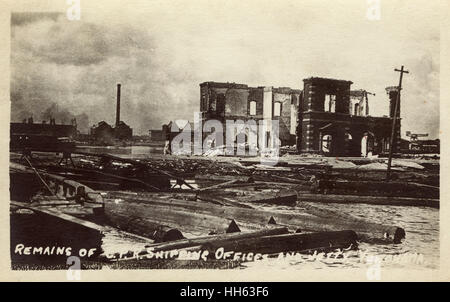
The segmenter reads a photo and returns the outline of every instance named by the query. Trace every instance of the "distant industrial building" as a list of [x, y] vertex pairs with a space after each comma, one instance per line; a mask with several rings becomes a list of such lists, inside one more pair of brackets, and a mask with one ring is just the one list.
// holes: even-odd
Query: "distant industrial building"
[[110, 125], [106, 122], [102, 121], [90, 128], [90, 133], [91, 141], [94, 143], [105, 145], [113, 144], [118, 141], [131, 141], [133, 136], [133, 132], [132, 128], [128, 126], [125, 122], [120, 120], [121, 104], [121, 84], [117, 84], [117, 90], [116, 113], [116, 122], [114, 127]]
[[58, 137], [65, 137], [75, 139], [77, 135], [77, 126], [76, 119], [72, 119], [70, 124], [66, 125], [62, 124], [56, 124], [55, 118], [50, 118], [50, 122], [44, 121], [41, 123], [34, 123], [33, 117], [31, 117], [21, 123], [10, 123], [10, 133], [13, 135], [42, 135]]
[[108, 145], [113, 143], [115, 138], [114, 132], [114, 128], [106, 122], [102, 121], [95, 125], [90, 129], [90, 137], [92, 141], [103, 145]]
[[70, 125], [56, 124], [55, 118], [50, 118], [50, 122], [44, 121], [41, 123], [34, 123], [32, 116], [20, 123], [10, 123], [10, 150], [24, 150], [47, 151], [56, 151], [64, 149], [68, 147], [70, 148], [74, 147], [74, 143], [72, 141], [77, 138], [78, 135], [76, 119], [72, 119]]

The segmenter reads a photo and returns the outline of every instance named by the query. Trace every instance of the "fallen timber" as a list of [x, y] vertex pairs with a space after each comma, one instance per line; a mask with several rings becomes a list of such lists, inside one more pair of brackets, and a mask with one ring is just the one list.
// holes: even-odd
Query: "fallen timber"
[[340, 180], [328, 179], [319, 181], [318, 191], [322, 193], [340, 195], [377, 196], [396, 197], [423, 198], [439, 198], [439, 187], [430, 185], [417, 183], [409, 181], [396, 182], [390, 181], [370, 181]]
[[[179, 190], [176, 195], [173, 190], [150, 193], [135, 192], [131, 194], [120, 192], [109, 192], [101, 198], [102, 211], [112, 225], [134, 234], [138, 234], [155, 241], [155, 251], [162, 246], [203, 238], [209, 242], [192, 242], [179, 249], [194, 250], [198, 249], [212, 251], [222, 246], [226, 251], [272, 253], [293, 251], [300, 252], [329, 248], [346, 248], [352, 246], [356, 239], [349, 230], [354, 230], [359, 240], [369, 242], [400, 242], [405, 236], [404, 230], [400, 228], [371, 223], [358, 218], [332, 211], [328, 211], [312, 206], [308, 203], [299, 202], [295, 208], [286, 209], [285, 213], [274, 214], [260, 205], [253, 206], [252, 201], [259, 201], [254, 197], [259, 195], [267, 200], [271, 192], [261, 193], [260, 189], [294, 189], [300, 194], [310, 194], [306, 189], [310, 184], [309, 178], [282, 172], [281, 176], [276, 175], [240, 176], [234, 182], [234, 175], [216, 176], [213, 183], [204, 182], [210, 187], [205, 190]], [[63, 181], [66, 185], [74, 184], [83, 186], [86, 192], [91, 192], [97, 196], [98, 192], [89, 189], [90, 181], [95, 185], [95, 180], [84, 180], [82, 174], [76, 179], [71, 173], [75, 173], [76, 168], [66, 173], [63, 168], [58, 175], [42, 169], [37, 170], [50, 185], [52, 192], [56, 192], [58, 196], [64, 196], [62, 187], [56, 190], [55, 184]], [[40, 201], [40, 208], [52, 211], [51, 207], [70, 205], [70, 202], [55, 198], [54, 201]], [[291, 232], [299, 229], [303, 232], [299, 234], [288, 233], [263, 235], [267, 230], [286, 229]], [[230, 239], [220, 242], [221, 236], [234, 236], [251, 234], [261, 232], [258, 236], [239, 239]], [[230, 221], [236, 221], [242, 232], [223, 234], [230, 225]], [[435, 190], [437, 186], [410, 182], [409, 184], [431, 190]], [[102, 182], [107, 175], [96, 174], [100, 185], [106, 185], [108, 181]], [[272, 215], [276, 224], [269, 227], [267, 222]], [[125, 204], [134, 210], [116, 210]], [[72, 188], [72, 193], [65, 196], [69, 200], [77, 190]], [[311, 194], [315, 196], [334, 196], [329, 194]], [[35, 173], [31, 169], [27, 168], [24, 173]], [[223, 181], [219, 186], [214, 187], [218, 181]], [[113, 190], [123, 189], [112, 185]], [[95, 199], [83, 201], [93, 203]], [[193, 235], [202, 237], [193, 239]], [[179, 221], [178, 217], [185, 217]], [[69, 213], [69, 208], [64, 213]], [[204, 179], [209, 177], [198, 177]]]
[[[216, 163], [206, 159], [183, 159], [181, 167], [178, 167], [179, 159], [165, 159], [161, 162], [154, 159], [146, 159], [142, 161], [123, 158], [106, 154], [97, 154], [75, 151], [74, 154], [103, 158], [106, 163], [113, 161], [127, 164], [137, 167], [136, 171], [152, 170], [156, 171], [156, 175], [170, 175], [170, 178], [181, 182], [179, 175], [193, 174], [187, 177], [194, 177], [199, 180], [214, 181], [226, 181], [237, 179], [241, 182], [245, 182], [250, 176], [257, 182], [264, 182], [286, 187], [288, 183], [297, 184], [296, 190], [314, 193], [323, 193], [341, 195], [376, 196], [403, 197], [425, 199], [431, 198], [435, 199], [439, 198], [439, 174], [419, 170], [392, 171], [398, 175], [397, 181], [383, 182], [384, 172], [380, 170], [375, 170], [352, 168], [337, 168], [324, 164], [305, 164], [287, 162], [281, 166], [284, 170], [274, 170], [269, 173], [259, 172], [252, 168], [244, 170], [235, 164], [242, 165], [245, 161], [232, 164], [227, 162]], [[125, 184], [119, 180], [115, 182], [106, 180], [107, 184], [90, 179], [77, 179], [81, 182], [85, 182], [88, 185], [102, 188], [102, 186], [115, 190], [125, 188], [121, 186], [117, 187], [114, 183]], [[321, 184], [316, 192], [311, 192], [311, 176], [320, 176], [320, 174], [327, 175], [327, 179], [319, 179]], [[227, 171], [222, 175], [203, 174], [205, 169], [209, 171], [208, 173]], [[144, 180], [145, 177], [139, 174], [135, 180]], [[98, 174], [96, 178], [101, 177], [103, 182], [106, 175]], [[170, 173], [163, 171], [168, 168], [172, 169]], [[209, 169], [211, 165], [216, 171]], [[197, 172], [194, 168], [202, 168]], [[151, 192], [155, 188], [148, 187]], [[259, 162], [251, 161], [253, 165]], [[286, 166], [290, 170], [285, 172]], [[240, 186], [236, 182], [234, 186]]]
[[139, 235], [146, 236], [157, 241], [165, 241], [181, 238], [174, 238], [169, 234], [164, 233], [169, 232], [175, 235], [178, 229], [183, 230], [183, 233], [188, 233], [192, 235], [198, 235], [212, 233], [223, 233], [228, 227], [233, 218], [227, 219], [222, 216], [218, 216], [190, 211], [185, 208], [167, 206], [149, 206], [148, 204], [125, 201], [112, 201], [105, 198], [104, 205], [104, 214], [109, 223], [113, 226], [131, 233], [138, 233]]
[[358, 245], [356, 232], [347, 230], [328, 232], [306, 233], [289, 233], [287, 228], [276, 228], [254, 232], [231, 234], [217, 235], [186, 240], [179, 240], [167, 243], [149, 245], [142, 251], [138, 254], [141, 259], [145, 259], [150, 255], [159, 255], [170, 253], [170, 255], [181, 255], [183, 250], [200, 256], [200, 254], [205, 255], [208, 260], [215, 260], [218, 254], [233, 253], [237, 258], [233, 257], [229, 260], [240, 260], [241, 262], [257, 260], [267, 257], [275, 256], [280, 253], [310, 253], [313, 251], [320, 251], [327, 252], [339, 249], [345, 250], [357, 248]]
[[102, 226], [86, 220], [80, 219], [53, 209], [48, 208], [36, 205], [32, 205], [21, 202], [14, 201], [10, 201], [11, 205], [17, 208], [23, 208], [28, 209], [34, 212], [37, 212], [51, 216], [53, 216], [71, 223], [77, 224], [86, 228], [102, 233], [105, 231], [105, 228]]
[[[11, 201], [11, 213], [10, 217], [11, 231], [11, 257], [13, 261], [25, 264], [29, 263], [33, 264], [40, 263], [44, 264], [66, 263], [68, 255], [79, 255], [80, 250], [87, 250], [91, 251], [90, 258], [98, 258], [102, 252], [102, 240], [105, 230], [103, 226], [64, 213], [53, 207], [51, 208], [44, 206], [26, 204], [21, 202]], [[41, 251], [35, 252], [34, 250], [21, 252], [20, 246], [25, 247], [41, 247]], [[24, 208], [29, 212], [23, 212]]]
[[302, 233], [273, 235], [275, 236], [252, 237], [252, 238], [228, 240], [223, 242], [212, 242], [207, 244], [201, 245], [200, 250], [208, 250], [211, 254], [215, 252], [220, 248], [224, 248], [224, 252], [234, 251], [232, 252], [270, 254], [290, 252], [308, 252], [312, 250], [323, 250], [328, 251], [338, 249], [357, 248], [357, 234], [353, 231], [345, 231], [309, 233], [304, 234]]
[[[195, 219], [196, 223], [186, 223], [186, 228], [190, 231], [196, 231], [197, 233], [220, 232], [228, 226], [230, 220], [235, 219], [239, 224], [251, 230], [257, 229], [266, 224], [268, 214], [264, 210], [259, 214], [243, 213], [233, 207], [229, 206], [213, 205], [204, 203], [202, 204], [212, 208], [200, 210], [196, 208], [203, 203], [198, 202], [196, 203], [188, 203], [181, 206], [178, 206], [174, 209], [172, 218], [169, 222], [177, 220], [177, 215], [183, 215], [178, 212], [185, 212], [185, 219], [189, 220], [186, 208], [190, 208], [195, 207], [191, 211]], [[363, 240], [373, 238], [382, 238], [387, 237], [388, 240], [398, 241], [401, 236], [401, 232], [397, 232], [398, 228], [380, 227], [381, 225], [369, 224], [365, 221], [363, 222], [353, 221], [350, 223], [345, 221], [341, 222], [337, 222], [332, 219], [319, 219], [312, 214], [307, 212], [291, 215], [300, 216], [295, 218], [288, 216], [292, 214], [279, 213], [276, 218], [277, 222], [290, 227], [295, 230], [299, 228], [305, 231], [314, 231], [321, 230], [325, 231], [351, 229], [356, 231]], [[171, 223], [166, 223], [163, 218], [161, 221], [156, 221], [158, 224], [172, 228], [174, 227]], [[175, 228], [184, 231], [185, 225], [180, 223]], [[225, 215], [219, 210], [226, 208]], [[242, 186], [243, 184], [236, 183], [231, 185]], [[125, 224], [126, 225], [134, 225], [134, 222]], [[246, 209], [255, 212], [255, 209]], [[147, 166], [147, 164], [141, 163], [140, 164]], [[150, 213], [147, 217], [152, 217]], [[211, 228], [213, 224], [217, 226]], [[208, 220], [211, 221], [208, 226]], [[164, 216], [162, 213], [158, 215]], [[357, 229], [353, 226], [357, 225]], [[125, 198], [126, 202], [129, 199]], [[68, 179], [61, 176], [64, 179]]]
[[[139, 187], [146, 188], [150, 190], [159, 191], [161, 188], [156, 187], [150, 183], [136, 178], [125, 177], [118, 175], [113, 174], [94, 170], [86, 169], [75, 168], [55, 166], [51, 166], [46, 169], [50, 171], [49, 172], [73, 179], [82, 183], [86, 183], [88, 185], [92, 184], [95, 187], [99, 187], [101, 188], [108, 187], [124, 189], [135, 187]], [[102, 179], [102, 181], [98, 181], [98, 179]]]
[[[50, 194], [68, 199], [73, 199], [79, 203], [87, 202], [100, 203], [102, 202], [102, 197], [100, 193], [92, 189], [77, 182], [62, 176], [51, 174], [41, 170], [38, 170], [14, 163], [10, 163], [10, 169], [23, 175], [31, 175], [35, 174], [46, 188]], [[12, 178], [15, 173], [10, 174]]]
[[95, 157], [99, 157], [103, 160], [111, 162], [112, 161], [116, 161], [126, 163], [140, 167], [144, 169], [149, 169], [154, 171], [171, 179], [173, 179], [177, 181], [177, 183], [186, 185], [188, 187], [193, 190], [195, 190], [195, 188], [190, 185], [186, 180], [180, 177], [165, 171], [152, 167], [150, 164], [131, 159], [123, 158], [116, 156], [108, 154], [98, 154], [86, 152], [76, 151], [73, 153], [77, 154], [91, 156]]
[[[439, 187], [411, 182], [354, 181], [336, 181], [330, 180], [324, 181], [320, 181], [318, 186], [314, 187], [313, 183], [284, 177], [273, 177], [283, 182], [278, 182], [256, 181], [249, 183], [234, 184], [224, 188], [240, 188], [245, 189], [246, 186], [252, 186], [259, 189], [279, 186], [285, 188], [285, 192], [280, 195], [287, 195], [288, 189], [296, 191], [300, 201], [304, 201], [326, 203], [361, 203], [379, 205], [414, 206], [422, 206], [435, 208], [439, 208]], [[282, 200], [275, 198], [271, 199], [266, 197], [266, 201], [248, 198], [248, 202], [259, 202], [283, 204]], [[419, 196], [412, 197], [417, 190], [421, 190]], [[295, 205], [295, 201], [291, 200], [284, 203], [287, 204]], [[239, 199], [242, 201], [247, 201], [245, 197]]]
[[302, 192], [303, 193], [299, 193], [299, 201], [305, 201], [323, 203], [359, 203], [379, 205], [407, 206], [422, 206], [426, 207], [439, 208], [439, 199], [411, 198], [406, 197], [402, 197], [370, 196], [348, 195], [324, 194], [310, 194]]
[[[169, 225], [191, 232], [204, 233], [212, 232], [219, 233], [225, 230], [230, 221], [234, 219], [238, 224], [248, 230], [256, 230], [266, 226], [271, 215], [278, 224], [288, 227], [295, 232], [299, 229], [303, 232], [334, 231], [339, 230], [354, 230], [360, 240], [370, 242], [381, 240], [387, 242], [399, 243], [405, 236], [405, 232], [402, 228], [373, 223], [358, 218], [348, 217], [350, 219], [338, 219], [332, 216], [317, 216], [313, 209], [301, 209], [293, 213], [271, 213], [255, 208], [251, 209], [231, 206], [224, 206], [202, 202], [193, 202], [181, 200], [170, 200], [157, 198], [149, 193], [138, 196], [118, 193], [124, 199], [118, 203], [105, 199], [105, 216], [133, 216], [145, 218], [151, 217], [153, 222]], [[113, 194], [108, 198], [115, 198]]]
[[241, 202], [254, 203], [276, 204], [281, 205], [289, 205], [294, 206], [297, 202], [297, 193], [292, 190], [281, 190], [278, 192], [257, 192], [254, 194], [242, 196], [239, 196], [238, 200]]
[[286, 227], [277, 227], [270, 229], [270, 228], [252, 232], [242, 233], [235, 233], [223, 234], [211, 236], [188, 239], [179, 240], [161, 244], [152, 244], [145, 247], [148, 248], [156, 252], [160, 251], [164, 251], [180, 249], [201, 246], [205, 246], [213, 243], [218, 245], [222, 245], [230, 241], [247, 240], [253, 238], [276, 235], [286, 234], [290, 233]]
[[[226, 205], [242, 207], [248, 207], [243, 203], [262, 204], [267, 204], [284, 205], [295, 206], [297, 202], [297, 193], [295, 190], [283, 189], [275, 189], [255, 190], [258, 185], [248, 184], [242, 184], [239, 186], [229, 186], [221, 191], [215, 191], [205, 195], [205, 191], [199, 191], [198, 198], [205, 201], [211, 201], [220, 205]], [[267, 187], [264, 184], [263, 187]]]

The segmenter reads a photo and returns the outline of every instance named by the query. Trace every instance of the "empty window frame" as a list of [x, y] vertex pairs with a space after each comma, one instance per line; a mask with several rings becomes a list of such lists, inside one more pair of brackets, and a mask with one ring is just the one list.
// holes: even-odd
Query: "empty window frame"
[[360, 114], [360, 107], [359, 103], [356, 103], [354, 106], [354, 114], [355, 116], [359, 116]]
[[274, 106], [273, 116], [276, 117], [281, 115], [281, 104], [280, 102], [276, 102], [275, 101]]
[[324, 111], [327, 112], [335, 112], [336, 100], [336, 95], [330, 94], [325, 94]]
[[330, 153], [331, 151], [332, 140], [332, 136], [330, 135], [323, 135], [322, 138], [322, 143], [321, 148], [322, 152], [326, 153]]
[[249, 114], [253, 116], [256, 115], [256, 101], [250, 101], [249, 108]]

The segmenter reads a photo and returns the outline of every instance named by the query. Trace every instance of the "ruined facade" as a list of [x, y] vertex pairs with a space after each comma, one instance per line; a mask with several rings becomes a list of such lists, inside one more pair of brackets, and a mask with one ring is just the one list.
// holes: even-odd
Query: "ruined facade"
[[[374, 117], [365, 115], [366, 111], [359, 109], [367, 106], [365, 97], [351, 107], [351, 94], [354, 98], [359, 94], [350, 91], [352, 82], [348, 81], [313, 77], [304, 80], [304, 99], [300, 117], [299, 133], [301, 137], [300, 152], [319, 153], [331, 156], [366, 156], [372, 154], [382, 154], [388, 152], [392, 125], [392, 117]], [[398, 129], [398, 137], [394, 140], [395, 146], [399, 147], [400, 133]], [[400, 130], [400, 119], [397, 124]], [[401, 111], [397, 111], [398, 117]], [[398, 150], [394, 146], [394, 152]]]
[[[397, 93], [396, 87], [387, 88], [391, 108], [389, 117], [373, 117], [369, 115], [369, 104], [366, 90], [351, 90], [351, 81], [314, 77], [303, 79], [304, 90], [285, 88], [261, 87], [249, 87], [243, 84], [229, 83], [205, 82], [200, 85], [200, 108], [204, 119], [216, 119], [224, 122], [228, 120], [279, 120], [279, 137], [282, 145], [296, 145], [299, 152], [322, 154], [328, 156], [368, 156], [372, 154], [386, 154], [389, 149], [393, 114]], [[395, 132], [393, 153], [400, 153], [400, 133], [401, 125], [399, 107], [397, 113], [398, 120]]]
[[243, 84], [210, 82], [200, 83], [200, 109], [204, 119], [216, 119], [224, 123], [227, 120], [243, 120], [244, 122], [250, 119], [257, 121], [264, 119], [279, 120], [279, 136], [282, 145], [294, 145], [296, 141], [296, 129], [298, 114], [298, 107], [300, 103], [301, 94], [301, 90], [284, 87], [279, 88], [269, 87], [249, 87]]

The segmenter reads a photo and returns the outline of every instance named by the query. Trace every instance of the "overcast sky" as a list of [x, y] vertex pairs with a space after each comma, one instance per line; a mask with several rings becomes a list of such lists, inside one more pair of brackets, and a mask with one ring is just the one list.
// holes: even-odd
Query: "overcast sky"
[[111, 4], [106, 7], [82, 2], [81, 21], [69, 21], [64, 13], [12, 14], [11, 71], [12, 120], [20, 120], [32, 114], [36, 121], [53, 115], [68, 122], [70, 117], [77, 116], [82, 131], [102, 120], [114, 123], [116, 83], [122, 83], [122, 119], [135, 129], [135, 134], [146, 134], [149, 129], [160, 129], [162, 124], [172, 119], [193, 119], [193, 112], [199, 110], [199, 83], [206, 81], [218, 81], [243, 83], [253, 86], [284, 86], [303, 89], [303, 79], [314, 75], [354, 81], [351, 89], [364, 89], [377, 94], [369, 99], [372, 115], [388, 115], [388, 98], [383, 88], [398, 84], [398, 73], [393, 70], [403, 65], [411, 72], [404, 79], [401, 110], [403, 137], [406, 130], [421, 133], [430, 133], [431, 139], [439, 136], [439, 2], [431, 0], [381, 1], [381, 20], [372, 22], [366, 18], [367, 0], [323, 1], [147, 1], [127, 1], [126, 8]]

